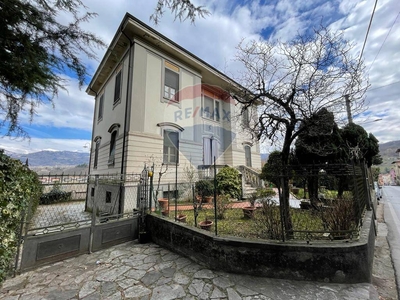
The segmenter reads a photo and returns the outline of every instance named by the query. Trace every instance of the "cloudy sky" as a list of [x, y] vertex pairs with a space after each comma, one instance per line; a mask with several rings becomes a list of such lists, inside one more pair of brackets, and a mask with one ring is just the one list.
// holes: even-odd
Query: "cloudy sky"
[[[121, 0], [105, 1], [83, 0], [88, 9], [98, 13], [98, 17], [83, 25], [85, 29], [95, 32], [108, 44], [112, 39], [124, 15], [128, 12], [218, 69], [234, 78], [238, 65], [234, 60], [237, 45], [243, 39], [271, 39], [290, 40], [298, 32], [304, 32], [309, 28], [322, 23], [336, 30], [342, 30], [346, 39], [356, 43], [355, 52], [360, 54], [374, 6], [375, 0], [360, 1], [356, 0], [269, 0], [252, 1], [248, 0], [195, 0], [194, 4], [206, 6], [211, 13], [206, 19], [198, 19], [194, 25], [187, 21], [183, 23], [175, 20], [168, 10], [157, 27], [149, 20], [158, 0]], [[396, 0], [379, 0], [377, 5], [363, 56], [368, 71], [371, 85], [367, 93], [367, 113], [355, 117], [354, 121], [376, 136], [381, 143], [400, 139], [400, 2]], [[31, 138], [30, 141], [0, 137], [0, 148], [19, 153], [33, 152], [48, 149], [56, 150], [87, 151], [90, 143], [94, 104], [94, 98], [85, 94], [85, 87], [80, 91], [75, 78], [69, 78], [68, 92], [60, 91], [59, 97], [55, 101], [55, 107], [44, 105], [38, 108], [31, 125], [27, 116], [22, 116], [21, 121]], [[98, 50], [98, 60], [87, 60], [90, 72], [94, 73], [105, 51]]]

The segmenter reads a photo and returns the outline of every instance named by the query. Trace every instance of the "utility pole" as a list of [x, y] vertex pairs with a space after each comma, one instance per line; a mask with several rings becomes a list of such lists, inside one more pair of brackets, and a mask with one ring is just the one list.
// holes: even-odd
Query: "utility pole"
[[351, 112], [350, 101], [349, 96], [348, 94], [344, 96], [345, 98], [347, 113], [348, 121], [349, 125], [351, 123], [353, 123]]

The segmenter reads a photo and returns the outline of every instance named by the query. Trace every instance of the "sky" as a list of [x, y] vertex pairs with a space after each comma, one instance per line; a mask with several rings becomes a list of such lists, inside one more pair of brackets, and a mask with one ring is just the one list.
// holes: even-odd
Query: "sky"
[[[305, 0], [254, 1], [244, 0], [194, 0], [195, 5], [204, 5], [211, 13], [204, 19], [197, 19], [194, 25], [190, 21], [180, 22], [167, 10], [159, 24], [155, 25], [149, 18], [157, 4], [157, 0], [125, 0], [101, 1], [101, 6], [97, 0], [83, 0], [89, 11], [97, 12], [98, 16], [81, 26], [85, 29], [94, 32], [109, 45], [126, 11], [194, 54], [234, 79], [240, 68], [234, 58], [241, 40], [263, 39], [289, 41], [298, 33], [302, 33], [321, 23], [332, 29], [342, 31], [345, 38], [355, 44], [354, 53], [360, 55], [376, 0]], [[354, 122], [363, 126], [367, 132], [373, 133], [381, 143], [400, 139], [400, 2], [396, 0], [378, 0], [363, 55], [370, 82], [370, 86], [366, 94], [366, 111], [362, 114], [354, 116]], [[29, 140], [0, 137], [0, 148], [17, 153], [27, 153], [45, 150], [63, 150], [89, 152], [90, 146], [94, 104], [94, 98], [85, 93], [86, 85], [80, 90], [76, 79], [63, 75], [68, 80], [67, 91], [61, 90], [53, 106], [49, 104], [39, 106], [31, 124], [27, 115], [21, 115], [21, 123], [30, 136]], [[90, 73], [94, 74], [106, 49], [100, 49], [96, 51], [99, 60], [82, 58], [88, 67]]]

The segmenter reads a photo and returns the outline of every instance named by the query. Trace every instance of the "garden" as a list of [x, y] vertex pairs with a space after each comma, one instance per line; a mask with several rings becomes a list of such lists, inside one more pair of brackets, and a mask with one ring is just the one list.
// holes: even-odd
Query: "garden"
[[[282, 209], [279, 204], [278, 187], [271, 188], [272, 183], [266, 182], [264, 187], [259, 188], [249, 195], [248, 199], [240, 199], [241, 185], [239, 173], [236, 169], [229, 167], [224, 167], [218, 173], [215, 180], [210, 178], [197, 180], [192, 187], [192, 197], [180, 198], [175, 202], [174, 197], [160, 199], [155, 212], [162, 216], [188, 225], [206, 230], [220, 236], [231, 236], [251, 239], [280, 240], [285, 239], [284, 228], [282, 220]], [[291, 238], [301, 240], [354, 239], [358, 233], [359, 224], [355, 211], [356, 207], [352, 191], [344, 191], [338, 198], [338, 191], [334, 189], [337, 181], [333, 180], [329, 190], [323, 185], [320, 195], [318, 207], [309, 205], [305, 207], [301, 205], [289, 208], [292, 226]], [[308, 191], [303, 188], [292, 187], [290, 198], [299, 199], [297, 203], [310, 203]], [[329, 179], [320, 177], [320, 182], [325, 184]], [[185, 195], [191, 194], [181, 190], [178, 194]], [[214, 203], [214, 189], [216, 200]]]

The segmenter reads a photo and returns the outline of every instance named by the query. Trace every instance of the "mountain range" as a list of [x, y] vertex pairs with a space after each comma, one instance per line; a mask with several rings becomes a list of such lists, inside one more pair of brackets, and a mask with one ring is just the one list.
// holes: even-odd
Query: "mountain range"
[[[90, 156], [89, 153], [66, 151], [42, 151], [26, 154], [20, 154], [8, 151], [4, 152], [12, 158], [18, 159], [25, 163], [26, 163], [27, 158], [29, 166], [34, 167], [43, 166], [54, 167], [88, 165]], [[391, 168], [391, 163], [399, 157], [395, 150], [400, 149], [400, 140], [379, 144], [380, 153], [384, 162], [380, 167], [382, 172]], [[262, 162], [266, 162], [269, 154], [265, 153], [260, 153]]]
[[49, 166], [53, 167], [60, 166], [74, 166], [86, 164], [86, 166], [89, 162], [89, 153], [78, 152], [66, 151], [43, 151], [35, 152], [27, 154], [21, 154], [8, 151], [5, 151], [5, 154], [15, 159], [18, 159], [25, 164], [28, 159], [28, 165], [32, 167], [43, 166]]

